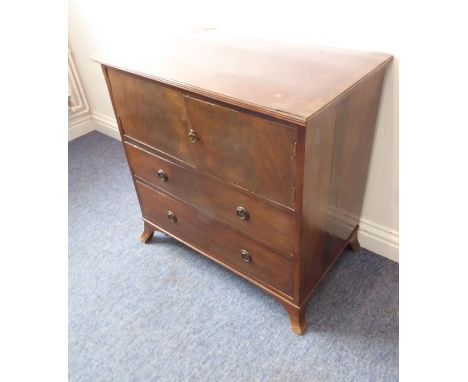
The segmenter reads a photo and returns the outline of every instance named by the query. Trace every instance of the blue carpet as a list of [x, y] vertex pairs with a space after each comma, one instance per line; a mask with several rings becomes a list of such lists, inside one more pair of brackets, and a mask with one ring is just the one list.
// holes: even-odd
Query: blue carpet
[[398, 264], [365, 250], [357, 254], [345, 251], [308, 305], [307, 316], [309, 328], [303, 337], [291, 332], [286, 312], [280, 304], [261, 290], [168, 237], [157, 233], [149, 245], [138, 242], [142, 227], [140, 211], [121, 143], [94, 131], [69, 143], [69, 381], [362, 381], [398, 381]]

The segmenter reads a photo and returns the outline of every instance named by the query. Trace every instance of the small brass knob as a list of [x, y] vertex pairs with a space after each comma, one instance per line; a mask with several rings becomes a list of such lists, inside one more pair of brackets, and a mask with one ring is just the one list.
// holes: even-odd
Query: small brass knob
[[175, 223], [177, 222], [177, 218], [175, 214], [171, 211], [168, 211], [168, 218], [171, 222]]
[[199, 138], [196, 132], [192, 129], [190, 129], [188, 133], [188, 135], [190, 139], [192, 142], [193, 143], [197, 142], [199, 139]]
[[251, 262], [252, 261], [252, 257], [250, 256], [249, 252], [243, 249], [240, 252], [241, 257], [243, 261], [247, 262]]
[[242, 220], [249, 220], [249, 214], [245, 208], [241, 207], [237, 207], [236, 210], [236, 215]]
[[168, 177], [166, 173], [162, 170], [160, 169], [157, 173], [158, 177], [162, 182], [166, 182], [168, 181]]

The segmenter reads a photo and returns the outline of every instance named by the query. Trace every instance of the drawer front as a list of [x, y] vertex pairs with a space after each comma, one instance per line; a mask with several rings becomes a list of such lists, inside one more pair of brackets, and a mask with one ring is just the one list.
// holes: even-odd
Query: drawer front
[[295, 159], [296, 128], [284, 126], [258, 117], [206, 102], [185, 95], [181, 92], [140, 77], [112, 69], [108, 69], [114, 104], [125, 135], [181, 160], [190, 165], [196, 167], [260, 195], [290, 207], [294, 207]]
[[136, 181], [137, 191], [139, 195], [144, 218], [184, 241], [205, 252], [233, 268], [290, 296], [292, 295], [291, 261], [284, 257], [270, 251], [236, 231], [220, 223], [213, 218], [181, 202], [160, 193], [141, 183]]
[[180, 198], [203, 211], [208, 215], [227, 222], [254, 238], [281, 250], [288, 254], [292, 254], [294, 242], [294, 228], [295, 221], [294, 214], [271, 206], [219, 182], [210, 177], [204, 176], [188, 170], [181, 166], [174, 164], [134, 146], [126, 142], [125, 147], [130, 166], [134, 175], [157, 187], [162, 189]]

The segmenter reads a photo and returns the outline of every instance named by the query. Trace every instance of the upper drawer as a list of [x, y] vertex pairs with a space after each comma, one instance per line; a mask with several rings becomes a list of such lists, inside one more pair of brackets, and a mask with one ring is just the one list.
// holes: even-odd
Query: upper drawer
[[292, 254], [294, 243], [295, 216], [293, 212], [287, 212], [281, 207], [273, 207], [246, 193], [230, 187], [212, 177], [199, 174], [149, 153], [128, 143], [124, 144], [130, 166], [134, 175], [157, 187], [170, 193], [201, 210], [206, 214], [228, 223], [255, 239], [279, 249], [288, 254]]
[[253, 192], [290, 207], [294, 207], [295, 154], [296, 128], [279, 124], [248, 114], [186, 96], [181, 92], [155, 82], [116, 70], [108, 69], [113, 98], [117, 113], [120, 117], [124, 134], [176, 158]]

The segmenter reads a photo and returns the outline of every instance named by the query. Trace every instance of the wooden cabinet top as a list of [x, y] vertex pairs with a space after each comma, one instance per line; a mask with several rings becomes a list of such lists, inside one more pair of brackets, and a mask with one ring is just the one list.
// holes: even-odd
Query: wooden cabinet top
[[125, 50], [113, 53], [103, 53], [93, 56], [94, 60], [106, 66], [123, 70], [235, 106], [244, 108], [288, 122], [303, 126], [307, 125], [307, 120], [326, 105], [339, 97], [353, 87], [363, 78], [390, 62], [392, 58], [390, 54], [317, 47], [308, 47], [230, 37], [215, 31], [205, 31], [174, 40], [165, 40], [158, 38], [149, 45], [138, 42], [139, 49]]

